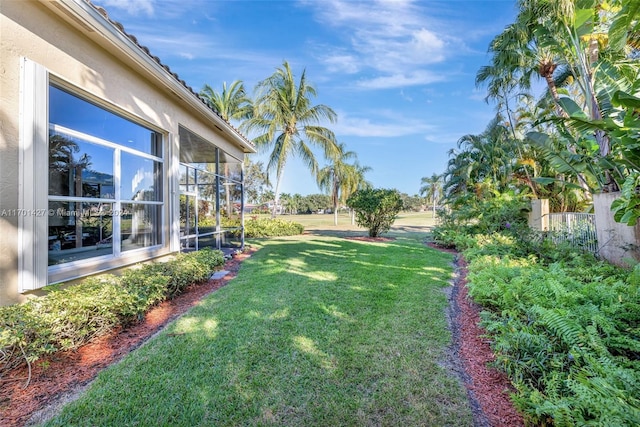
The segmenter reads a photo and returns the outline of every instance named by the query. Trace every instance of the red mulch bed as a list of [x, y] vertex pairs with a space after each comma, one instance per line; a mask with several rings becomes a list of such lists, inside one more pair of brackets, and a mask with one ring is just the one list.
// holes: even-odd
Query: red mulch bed
[[[170, 322], [198, 303], [203, 297], [223, 286], [236, 275], [241, 262], [252, 254], [252, 250], [230, 259], [223, 268], [230, 272], [223, 278], [188, 288], [185, 293], [152, 309], [141, 322], [94, 341], [76, 350], [53, 355], [33, 365], [30, 379], [27, 386], [28, 371], [26, 367], [10, 371], [2, 381], [0, 392], [0, 426], [22, 426], [28, 424], [33, 414], [61, 402], [93, 380], [100, 370], [119, 360], [127, 354], [141, 345]], [[468, 299], [465, 284], [466, 271], [464, 263], [458, 258], [458, 275], [451, 298], [451, 316], [454, 339], [453, 357], [458, 358], [462, 370], [461, 375], [465, 383], [474, 413], [476, 426], [515, 427], [524, 425], [522, 418], [515, 410], [507, 396], [512, 389], [507, 378], [496, 370], [487, 367], [487, 363], [493, 360], [494, 356], [486, 339], [482, 337], [484, 331], [478, 326], [480, 309]], [[358, 240], [373, 241], [388, 241], [380, 238], [374, 239], [359, 236]]]
[[506, 375], [488, 365], [495, 360], [495, 355], [491, 349], [489, 341], [483, 336], [487, 333], [479, 326], [481, 307], [471, 301], [466, 285], [467, 281], [467, 264], [460, 254], [454, 250], [437, 246], [429, 243], [430, 247], [456, 255], [456, 262], [457, 275], [450, 298], [450, 308], [449, 312], [453, 339], [453, 358], [459, 361], [459, 372], [464, 382], [473, 409], [475, 426], [508, 427], [517, 427], [524, 426], [524, 421], [521, 415], [517, 412], [508, 395], [515, 391]]

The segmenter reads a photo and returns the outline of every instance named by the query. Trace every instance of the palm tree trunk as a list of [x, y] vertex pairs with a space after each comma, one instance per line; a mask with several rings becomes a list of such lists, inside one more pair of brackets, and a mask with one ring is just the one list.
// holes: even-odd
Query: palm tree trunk
[[334, 226], [338, 226], [338, 216], [339, 196], [339, 185], [337, 181], [337, 179], [334, 183], [333, 197], [334, 213]]
[[272, 210], [272, 219], [276, 219], [277, 210], [278, 204], [279, 206], [280, 186], [282, 178], [282, 173], [278, 173], [278, 175], [276, 181], [276, 185], [274, 193], [274, 202]]
[[[515, 127], [509, 105], [508, 95], [505, 93], [504, 97], [505, 101], [505, 107], [509, 124], [513, 139], [516, 143], [516, 146], [520, 160], [524, 160], [522, 152], [520, 146], [517, 142], [518, 141], [516, 133]], [[523, 163], [523, 167], [527, 180], [527, 184], [532, 192], [534, 196], [534, 198], [538, 198], [537, 192], [535, 186], [531, 177], [527, 166]], [[434, 212], [434, 219], [435, 217], [435, 210]]]

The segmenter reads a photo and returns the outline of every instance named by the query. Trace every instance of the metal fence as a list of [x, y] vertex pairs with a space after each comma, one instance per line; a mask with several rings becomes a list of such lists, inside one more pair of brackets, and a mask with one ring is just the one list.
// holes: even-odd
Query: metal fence
[[597, 237], [594, 214], [580, 213], [552, 213], [548, 214], [549, 222], [549, 229], [552, 240], [556, 243], [567, 242], [573, 246], [590, 252], [596, 254], [598, 250]]

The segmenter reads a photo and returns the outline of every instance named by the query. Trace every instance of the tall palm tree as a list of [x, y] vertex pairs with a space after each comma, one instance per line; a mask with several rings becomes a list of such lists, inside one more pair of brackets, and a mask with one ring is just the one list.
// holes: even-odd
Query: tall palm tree
[[[236, 80], [227, 88], [226, 82], [223, 82], [222, 92], [218, 93], [209, 85], [205, 84], [200, 92], [200, 96], [207, 102], [209, 106], [217, 111], [223, 119], [227, 121], [248, 119], [252, 113], [252, 101], [248, 97], [245, 90], [244, 85], [241, 81]], [[230, 219], [233, 211], [230, 207], [231, 197], [230, 193], [227, 188], [225, 192], [227, 210], [226, 208], [227, 215]], [[229, 173], [228, 164], [224, 162], [224, 176], [227, 177]], [[209, 163], [208, 168], [211, 169], [213, 165]], [[215, 172], [213, 169], [209, 171]]]
[[419, 192], [420, 195], [424, 196], [427, 200], [431, 201], [433, 208], [433, 219], [436, 215], [436, 205], [439, 199], [442, 195], [442, 177], [438, 174], [434, 173], [429, 177], [421, 177], [421, 186]]
[[334, 225], [338, 226], [338, 213], [340, 198], [340, 190], [342, 181], [345, 179], [346, 169], [346, 165], [345, 161], [355, 157], [355, 152], [349, 151], [345, 151], [345, 144], [339, 142], [338, 146], [339, 152], [331, 158], [332, 163], [319, 170], [316, 177], [317, 183], [321, 190], [329, 193], [332, 201], [334, 217]]
[[235, 80], [228, 88], [226, 82], [223, 82], [222, 92], [218, 93], [209, 85], [205, 84], [200, 92], [200, 96], [207, 102], [209, 106], [217, 111], [224, 120], [242, 120], [247, 119], [251, 116], [252, 110], [252, 101], [247, 95], [242, 81]]
[[330, 158], [339, 152], [333, 132], [319, 124], [324, 120], [334, 123], [338, 115], [329, 107], [322, 104], [312, 105], [311, 97], [316, 95], [316, 89], [306, 81], [306, 71], [303, 70], [300, 80], [296, 83], [289, 64], [285, 61], [281, 67], [276, 69], [273, 75], [262, 81], [256, 86], [257, 96], [254, 102], [253, 116], [240, 127], [249, 132], [257, 132], [258, 136], [253, 139], [260, 150], [265, 151], [271, 150], [267, 169], [276, 173], [275, 200], [272, 216], [275, 216], [284, 169], [287, 162], [292, 156], [299, 156], [309, 168], [313, 175], [317, 175], [318, 165], [312, 147], [323, 149], [325, 157]]
[[317, 182], [320, 189], [329, 193], [332, 200], [334, 215], [334, 225], [338, 226], [338, 210], [341, 203], [345, 203], [347, 198], [356, 190], [363, 185], [364, 175], [371, 168], [365, 167], [360, 167], [356, 161], [354, 164], [347, 164], [345, 160], [354, 159], [357, 157], [355, 152], [349, 151], [345, 151], [345, 144], [338, 144], [340, 154], [332, 158], [332, 163], [318, 171]]

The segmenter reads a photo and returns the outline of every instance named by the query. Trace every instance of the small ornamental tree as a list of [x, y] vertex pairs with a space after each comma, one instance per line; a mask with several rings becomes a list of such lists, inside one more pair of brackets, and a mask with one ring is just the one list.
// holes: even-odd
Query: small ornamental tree
[[378, 237], [379, 235], [388, 231], [395, 220], [398, 214], [403, 207], [403, 203], [399, 191], [392, 189], [365, 189], [357, 191], [347, 199], [347, 206], [356, 212], [356, 223], [362, 227], [366, 227], [369, 231], [369, 237]]

